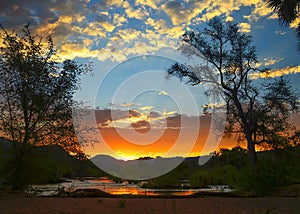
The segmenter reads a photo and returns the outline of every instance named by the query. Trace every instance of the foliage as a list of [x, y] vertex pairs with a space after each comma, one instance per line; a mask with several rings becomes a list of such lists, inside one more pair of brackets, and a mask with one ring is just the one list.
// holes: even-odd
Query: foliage
[[[296, 146], [288, 146], [284, 148], [261, 152], [258, 152], [259, 165], [255, 165], [254, 174], [249, 164], [247, 150], [238, 146], [231, 149], [222, 149], [218, 152], [203, 166], [197, 165], [198, 158], [186, 160], [172, 171], [158, 178], [152, 179], [147, 187], [154, 188], [180, 188], [180, 180], [187, 180], [191, 186], [186, 188], [202, 188], [211, 185], [227, 185], [238, 192], [240, 194], [245, 195], [260, 196], [271, 195], [279, 187], [300, 183], [300, 155], [300, 145]], [[194, 162], [196, 164], [191, 164], [190, 162]]]
[[[227, 115], [226, 128], [227, 133], [237, 133], [241, 139], [246, 139], [252, 167], [254, 169], [257, 162], [256, 150], [255, 145], [264, 143], [274, 147], [286, 137], [286, 128], [291, 127], [288, 121], [290, 114], [297, 109], [297, 97], [286, 79], [282, 77], [271, 82], [266, 82], [261, 88], [254, 84], [251, 77], [256, 72], [267, 72], [267, 70], [261, 69], [254, 67], [257, 62], [256, 51], [255, 47], [251, 45], [251, 37], [241, 32], [236, 24], [229, 22], [225, 23], [222, 19], [214, 18], [208, 22], [208, 27], [200, 31], [187, 31], [182, 37], [182, 44], [180, 49], [187, 57], [198, 57], [203, 61], [198, 65], [189, 65], [176, 62], [167, 71], [169, 75], [174, 75], [192, 85], [207, 83], [212, 87], [206, 92], [208, 96], [217, 97], [226, 102]], [[210, 104], [213, 110], [218, 109], [214, 104]]]
[[[98, 168], [89, 160], [81, 160], [77, 159], [69, 154], [65, 151], [59, 146], [55, 145], [50, 145], [46, 146], [41, 146], [37, 147], [33, 145], [28, 154], [23, 161], [23, 172], [24, 178], [22, 181], [23, 184], [41, 184], [56, 183], [60, 182], [62, 178], [89, 177], [96, 177], [107, 176], [107, 174], [102, 171]], [[11, 185], [13, 184], [14, 175], [11, 170], [15, 165], [15, 161], [13, 149], [9, 148], [4, 149], [0, 144], [0, 150], [6, 155], [0, 156], [0, 162], [3, 167], [0, 170], [0, 178], [4, 180], [6, 184]]]
[[265, 93], [262, 97], [262, 101], [258, 103], [258, 107], [254, 111], [254, 117], [255, 122], [254, 127], [254, 142], [257, 144], [264, 144], [270, 148], [283, 148], [287, 146], [292, 143], [296, 143], [296, 139], [297, 131], [295, 127], [290, 123], [290, 117], [291, 113], [296, 112], [298, 107], [297, 106], [297, 102], [298, 98], [296, 93], [291, 86], [288, 80], [282, 76], [270, 83], [265, 83], [264, 86]]
[[89, 65], [79, 65], [75, 62], [71, 60], [67, 60], [62, 63], [56, 63], [56, 54], [53, 43], [50, 37], [44, 39], [32, 36], [28, 25], [23, 28], [23, 34], [19, 35], [14, 32], [7, 32], [3, 27], [1, 36], [3, 41], [0, 50], [1, 54], [0, 63], [0, 133], [6, 138], [12, 141], [15, 155], [13, 171], [14, 178], [19, 181], [14, 182], [14, 188], [22, 188], [22, 180], [27, 180], [22, 176], [26, 177], [25, 166], [26, 159], [29, 158], [31, 146], [36, 146], [54, 144], [61, 145], [69, 152], [80, 157], [85, 157], [75, 137], [72, 121], [72, 112], [71, 107], [76, 104], [73, 100], [73, 95], [78, 86], [81, 74], [90, 71]]
[[247, 158], [247, 150], [239, 146], [237, 146], [231, 149], [232, 150], [225, 148], [221, 148], [219, 152], [217, 152], [214, 158], [217, 159], [218, 163], [220, 163], [223, 165], [229, 165], [233, 166], [237, 169], [239, 170], [243, 168], [248, 165]]

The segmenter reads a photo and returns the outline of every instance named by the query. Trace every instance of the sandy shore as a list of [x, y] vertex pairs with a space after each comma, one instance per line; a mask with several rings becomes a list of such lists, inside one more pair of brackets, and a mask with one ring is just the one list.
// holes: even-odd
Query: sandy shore
[[193, 213], [262, 213], [300, 213], [300, 198], [286, 198], [282, 197], [274, 198], [228, 198], [216, 197], [194, 198], [168, 198], [164, 199], [160, 198], [79, 198], [39, 198], [17, 197], [0, 197], [0, 213], [105, 213], [116, 213], [120, 214], [126, 213], [139, 214], [162, 213], [166, 214], [173, 213], [182, 213], [186, 214]]

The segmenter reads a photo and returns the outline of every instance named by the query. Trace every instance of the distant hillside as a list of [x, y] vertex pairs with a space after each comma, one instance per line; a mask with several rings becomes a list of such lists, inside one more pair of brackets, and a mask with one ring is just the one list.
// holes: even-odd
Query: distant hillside
[[[25, 171], [31, 175], [31, 182], [36, 183], [47, 183], [58, 182], [61, 178], [65, 177], [70, 178], [92, 176], [102, 176], [107, 174], [102, 171], [98, 168], [89, 160], [79, 160], [67, 153], [64, 149], [57, 145], [49, 145], [47, 146], [32, 147], [29, 154], [26, 157]], [[12, 142], [3, 138], [0, 138], [0, 177], [8, 177], [14, 166], [13, 161], [13, 146]]]
[[129, 161], [118, 160], [112, 157], [105, 155], [98, 155], [90, 159], [95, 165], [109, 173], [122, 178], [137, 180], [141, 180], [148, 179], [153, 177], [157, 177], [158, 175], [162, 175], [169, 171], [170, 171], [183, 161], [184, 158], [180, 157], [168, 158], [161, 158], [141, 160], [127, 160]]
[[[57, 161], [58, 162], [67, 162], [71, 164], [75, 164], [78, 163], [78, 160], [66, 152], [64, 149], [57, 145], [50, 145], [46, 146], [32, 147], [33, 151], [33, 153], [37, 153], [35, 152], [46, 154], [52, 159]], [[10, 154], [12, 149], [13, 149], [13, 143], [10, 141], [4, 138], [0, 138], [0, 150], [2, 150], [2, 152], [7, 152], [5, 153]]]

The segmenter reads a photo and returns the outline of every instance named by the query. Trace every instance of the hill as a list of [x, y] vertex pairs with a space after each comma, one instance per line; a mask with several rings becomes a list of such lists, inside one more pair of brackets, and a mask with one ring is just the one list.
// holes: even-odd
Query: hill
[[[84, 177], [99, 176], [107, 175], [93, 164], [90, 160], [79, 160], [67, 153], [64, 149], [57, 145], [50, 145], [44, 146], [32, 147], [28, 153], [25, 157], [24, 173], [28, 174], [29, 178], [28, 183], [52, 183], [59, 182], [63, 177], [66, 178]], [[13, 146], [12, 142], [3, 138], [0, 138], [0, 177], [3, 177], [0, 180], [5, 181], [9, 183], [11, 173], [15, 166], [13, 157], [14, 153]]]
[[184, 160], [182, 157], [164, 158], [147, 159], [133, 160], [123, 161], [125, 160], [118, 160], [112, 157], [105, 155], [98, 155], [90, 159], [95, 165], [109, 173], [122, 178], [136, 180], [145, 180], [154, 177], [165, 174], [165, 173], [170, 171], [175, 168], [178, 164]]

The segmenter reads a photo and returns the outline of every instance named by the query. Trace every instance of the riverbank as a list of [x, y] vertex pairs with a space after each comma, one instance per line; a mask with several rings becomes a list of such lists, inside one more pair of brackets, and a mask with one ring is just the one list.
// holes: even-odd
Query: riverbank
[[29, 197], [17, 195], [11, 195], [8, 197], [0, 197], [0, 207], [1, 213], [123, 213], [182, 213], [186, 214], [193, 213], [300, 213], [300, 197], [283, 197], [261, 198], [235, 198], [213, 197], [191, 198], [65, 198], [43, 197]]

